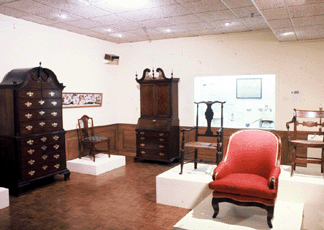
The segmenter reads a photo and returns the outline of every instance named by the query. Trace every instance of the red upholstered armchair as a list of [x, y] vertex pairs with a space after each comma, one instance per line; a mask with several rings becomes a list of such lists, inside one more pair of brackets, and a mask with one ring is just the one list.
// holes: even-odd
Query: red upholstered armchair
[[275, 201], [277, 196], [278, 186], [278, 178], [280, 174], [281, 140], [279, 136], [271, 132], [259, 130], [243, 130], [235, 133], [230, 137], [226, 152], [221, 163], [215, 169], [213, 175], [213, 181], [209, 183], [209, 187], [213, 192], [212, 205], [214, 209], [214, 213], [213, 218], [216, 218], [219, 211], [219, 202], [229, 202], [237, 205], [248, 206], [257, 206], [267, 210], [267, 222], [269, 227], [272, 228], [271, 221], [273, 217]]

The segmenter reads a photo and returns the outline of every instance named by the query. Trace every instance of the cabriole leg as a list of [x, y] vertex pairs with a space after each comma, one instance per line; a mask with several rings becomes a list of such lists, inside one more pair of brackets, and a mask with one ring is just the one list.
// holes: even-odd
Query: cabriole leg
[[213, 198], [212, 200], [212, 204], [214, 211], [214, 213], [212, 217], [215, 218], [216, 218], [219, 212], [219, 206], [218, 202], [216, 198]]

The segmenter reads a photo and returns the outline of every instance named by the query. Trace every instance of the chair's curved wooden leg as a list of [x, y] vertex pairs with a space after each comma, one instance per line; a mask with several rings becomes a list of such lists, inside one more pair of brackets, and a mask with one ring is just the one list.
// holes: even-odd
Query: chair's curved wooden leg
[[96, 145], [92, 144], [90, 150], [90, 157], [92, 154], [93, 158], [94, 163], [95, 161], [95, 146]]
[[274, 206], [268, 206], [267, 209], [268, 213], [267, 218], [267, 223], [270, 229], [271, 228], [274, 226], [272, 226], [272, 222], [271, 222], [273, 217], [274, 211]]
[[296, 170], [296, 165], [295, 161], [296, 153], [296, 147], [294, 147], [293, 150], [292, 158], [291, 169], [291, 175], [290, 176], [294, 175], [293, 174], [293, 171]]
[[184, 150], [182, 147], [181, 152], [181, 157], [180, 162], [181, 160], [180, 164], [181, 162], [180, 169], [180, 174], [179, 172], [180, 176], [183, 172], [184, 158]]
[[110, 140], [107, 141], [108, 147], [108, 155], [110, 159]]
[[198, 151], [199, 150], [195, 149], [194, 160], [194, 169], [197, 169], [197, 163], [198, 155]]
[[219, 207], [218, 200], [215, 198], [213, 198], [212, 201], [212, 206], [214, 210], [214, 213], [212, 217], [215, 218], [216, 218], [219, 212]]

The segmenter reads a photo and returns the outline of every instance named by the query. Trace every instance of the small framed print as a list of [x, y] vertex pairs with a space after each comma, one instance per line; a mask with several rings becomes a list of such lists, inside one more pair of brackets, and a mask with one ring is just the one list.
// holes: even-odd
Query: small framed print
[[67, 108], [84, 107], [101, 107], [102, 105], [102, 98], [103, 94], [101, 93], [63, 93], [62, 98], [62, 102], [63, 108]]
[[261, 99], [262, 97], [262, 78], [237, 78], [236, 81], [236, 98], [239, 99]]

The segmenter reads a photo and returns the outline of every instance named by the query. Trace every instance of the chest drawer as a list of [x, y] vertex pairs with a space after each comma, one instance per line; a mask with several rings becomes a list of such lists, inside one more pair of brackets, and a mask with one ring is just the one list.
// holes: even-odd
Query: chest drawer
[[37, 98], [41, 98], [41, 91], [37, 90], [30, 89], [32, 90], [19, 90], [18, 93], [18, 98], [27, 98], [32, 99]]
[[54, 134], [40, 135], [37, 136], [26, 138], [20, 140], [19, 143], [21, 149], [28, 148], [33, 148], [40, 145], [46, 145], [52, 143], [64, 142], [64, 133], [58, 133]]
[[19, 120], [20, 122], [37, 120], [54, 119], [61, 118], [62, 116], [62, 110], [58, 108], [54, 109], [46, 109], [28, 110], [23, 110], [19, 111]]
[[158, 150], [150, 149], [137, 148], [137, 156], [146, 158], [150, 158], [157, 159], [157, 160], [161, 159], [163, 160], [168, 158], [168, 156], [167, 151], [162, 151]]
[[44, 132], [47, 132], [58, 131], [62, 129], [62, 122], [61, 118], [60, 120], [55, 119], [57, 120], [39, 120], [27, 122], [21, 122], [19, 131], [20, 135], [33, 134]]
[[62, 170], [66, 168], [66, 162], [64, 161], [53, 161], [51, 162], [45, 162], [45, 163], [33, 166], [34, 167], [26, 168], [22, 169], [21, 177], [22, 181], [30, 180], [38, 178], [48, 174], [56, 172]]
[[61, 90], [49, 89], [43, 89], [42, 92], [42, 97], [45, 98], [60, 98], [61, 100], [62, 96], [62, 92]]
[[60, 142], [56, 142], [34, 146], [23, 148], [21, 150], [22, 157], [23, 159], [28, 158], [35, 157], [39, 155], [48, 154], [52, 152], [62, 151], [65, 149], [65, 145], [64, 141], [58, 141]]
[[21, 110], [30, 109], [49, 108], [61, 108], [62, 106], [62, 100], [58, 98], [59, 99], [23, 99], [25, 98], [18, 100], [18, 111]]

